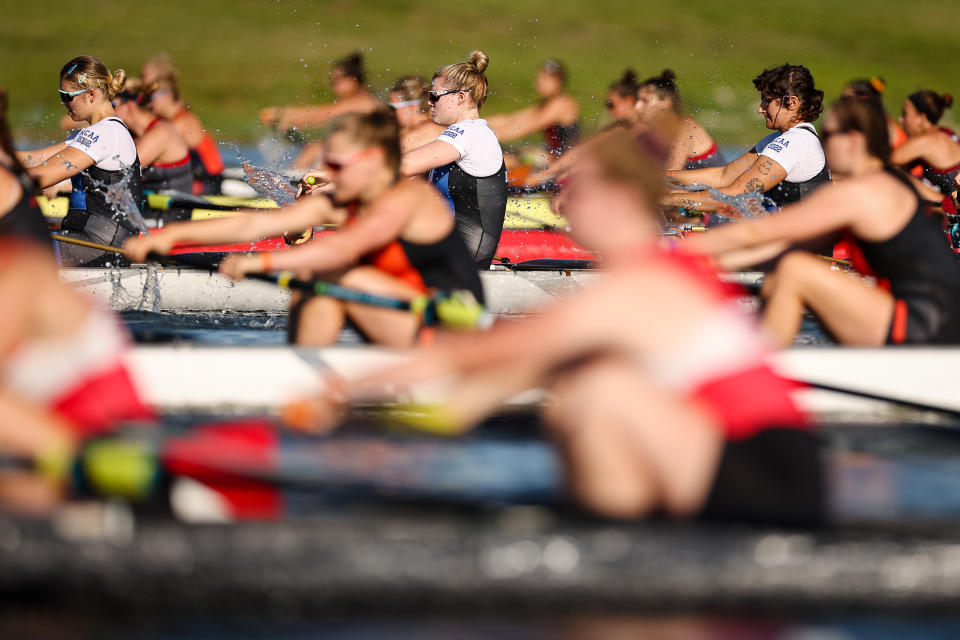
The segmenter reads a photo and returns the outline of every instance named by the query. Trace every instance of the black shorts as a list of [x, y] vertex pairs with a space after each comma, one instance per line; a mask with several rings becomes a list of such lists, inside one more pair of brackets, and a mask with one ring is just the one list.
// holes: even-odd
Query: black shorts
[[886, 341], [887, 345], [912, 344], [960, 344], [960, 323], [955, 320], [956, 316], [943, 313], [941, 306], [925, 297], [916, 296], [907, 298], [897, 298]]
[[822, 442], [815, 434], [795, 428], [770, 428], [744, 440], [726, 442], [711, 490], [698, 516], [702, 519], [806, 527], [822, 525], [825, 513], [825, 483], [822, 462]]

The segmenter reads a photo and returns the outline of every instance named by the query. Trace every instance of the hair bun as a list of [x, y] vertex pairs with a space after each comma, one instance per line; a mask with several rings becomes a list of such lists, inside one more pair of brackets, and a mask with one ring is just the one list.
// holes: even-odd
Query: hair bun
[[674, 83], [676, 76], [674, 71], [670, 69], [664, 69], [661, 74], [660, 78], [666, 83]]
[[869, 83], [872, 88], [879, 94], [883, 94], [886, 88], [886, 84], [884, 80], [876, 76], [874, 76], [869, 79]]
[[478, 50], [476, 50], [471, 52], [468, 59], [469, 63], [473, 64], [482, 74], [488, 66], [489, 62], [489, 58], [485, 52]]
[[635, 70], [631, 68], [626, 68], [621, 78], [620, 82], [626, 85], [633, 85], [637, 83], [637, 74]]
[[118, 69], [114, 74], [108, 76], [108, 98], [112, 99], [124, 89], [126, 84], [127, 76], [126, 72], [122, 69]]
[[945, 108], [948, 108], [952, 106], [954, 100], [952, 94], [944, 94], [941, 96], [941, 100]]

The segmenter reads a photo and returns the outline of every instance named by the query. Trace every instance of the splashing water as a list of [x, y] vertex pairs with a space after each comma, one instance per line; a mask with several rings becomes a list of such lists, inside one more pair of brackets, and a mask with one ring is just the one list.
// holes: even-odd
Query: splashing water
[[735, 195], [725, 194], [712, 187], [697, 183], [683, 187], [688, 191], [693, 192], [706, 191], [716, 201], [736, 211], [744, 218], [752, 219], [768, 215], [773, 211], [777, 210], [776, 204], [770, 198], [759, 192], [751, 192]]
[[[114, 219], [118, 221], [125, 218], [140, 232], [149, 234], [149, 228], [129, 188], [130, 182], [136, 169], [135, 165], [126, 165], [121, 161], [121, 170], [123, 174], [121, 180], [113, 184], [106, 184], [91, 177], [93, 186], [104, 191], [106, 201], [112, 210]], [[138, 309], [159, 312], [161, 305], [161, 297], [157, 264], [151, 261], [147, 266], [147, 271], [139, 297]], [[113, 298], [120, 296], [122, 292], [127, 293], [121, 283], [122, 275], [119, 262], [107, 263], [113, 288], [110, 304], [114, 302]]]
[[289, 183], [289, 178], [282, 173], [252, 164], [244, 158], [235, 144], [231, 143], [224, 143], [233, 148], [244, 172], [243, 180], [262, 196], [272, 199], [281, 206], [295, 202], [296, 196], [296, 189]]

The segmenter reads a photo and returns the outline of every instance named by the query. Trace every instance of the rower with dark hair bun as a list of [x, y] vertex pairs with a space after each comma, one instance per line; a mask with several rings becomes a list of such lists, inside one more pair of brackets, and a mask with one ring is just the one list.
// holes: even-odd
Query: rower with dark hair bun
[[637, 92], [636, 110], [643, 125], [676, 133], [665, 164], [667, 169], [694, 169], [708, 167], [721, 166], [723, 161], [716, 143], [703, 127], [683, 111], [682, 98], [675, 82], [675, 73], [667, 68], [658, 76], [649, 78], [641, 83]]
[[[722, 167], [667, 172], [672, 181], [681, 185], [701, 184], [713, 187], [725, 195], [763, 194], [780, 207], [804, 199], [830, 179], [821, 142], [813, 123], [822, 111], [823, 92], [816, 89], [812, 75], [806, 67], [786, 64], [762, 72], [753, 82], [761, 97], [758, 113], [764, 116], [766, 127], [776, 131], [760, 141], [748, 153]], [[670, 193], [664, 204], [686, 210], [715, 211], [722, 206], [718, 201], [704, 194], [680, 190]]]
[[455, 215], [457, 228], [463, 237], [477, 267], [485, 269], [490, 266], [502, 232], [507, 199], [506, 170], [502, 149], [496, 135], [484, 119], [480, 118], [479, 111], [487, 97], [488, 87], [485, 73], [489, 60], [483, 51], [473, 51], [467, 61], [443, 66], [435, 73], [429, 97], [432, 120], [447, 127], [435, 141], [403, 154], [402, 173], [408, 177], [430, 172], [430, 180], [448, 200]]
[[953, 207], [948, 196], [957, 190], [955, 179], [960, 175], [960, 140], [954, 131], [946, 127], [937, 126], [945, 110], [953, 104], [953, 97], [948, 94], [941, 95], [929, 90], [921, 90], [910, 95], [904, 103], [901, 121], [908, 137], [907, 141], [893, 152], [891, 160], [895, 165], [906, 166], [919, 165], [923, 170], [923, 178], [938, 191], [949, 211]]
[[607, 110], [617, 123], [630, 124], [637, 122], [638, 115], [635, 109], [639, 86], [636, 72], [631, 68], [627, 68], [619, 79], [610, 84], [607, 92], [605, 105]]

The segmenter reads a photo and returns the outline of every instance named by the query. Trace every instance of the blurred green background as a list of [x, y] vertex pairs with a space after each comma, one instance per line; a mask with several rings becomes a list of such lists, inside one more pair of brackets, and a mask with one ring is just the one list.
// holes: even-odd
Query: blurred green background
[[[59, 67], [74, 55], [91, 54], [135, 76], [150, 55], [166, 51], [180, 71], [183, 92], [195, 110], [220, 139], [246, 143], [267, 133], [255, 120], [261, 106], [330, 100], [327, 79], [330, 61], [358, 49], [366, 55], [370, 86], [381, 95], [397, 76], [416, 72], [429, 77], [437, 66], [461, 60], [473, 47], [487, 50], [491, 60], [488, 75], [492, 94], [483, 111], [488, 114], [524, 106], [534, 99], [532, 81], [537, 64], [546, 57], [559, 57], [570, 67], [570, 92], [581, 100], [587, 130], [604, 125], [603, 102], [607, 86], [629, 65], [644, 79], [667, 67], [675, 69], [688, 107], [724, 146], [748, 144], [763, 135], [751, 79], [762, 69], [787, 62], [807, 65], [830, 102], [848, 79], [878, 75], [887, 79], [887, 110], [897, 116], [904, 96], [920, 87], [960, 94], [960, 2], [948, 0], [838, 2], [831, 0], [779, 3], [733, 0], [547, 2], [536, 0], [501, 0], [466, 2], [379, 0], [296, 1], [292, 0], [209, 0], [150, 2], [92, 2], [83, 0], [61, 3], [3, 0], [0, 33], [1, 82], [10, 89], [13, 122], [20, 140], [43, 141], [61, 138], [56, 124], [64, 112], [55, 95]], [[957, 113], [948, 113], [947, 124], [958, 121]]]

